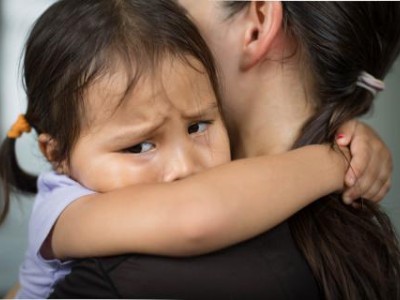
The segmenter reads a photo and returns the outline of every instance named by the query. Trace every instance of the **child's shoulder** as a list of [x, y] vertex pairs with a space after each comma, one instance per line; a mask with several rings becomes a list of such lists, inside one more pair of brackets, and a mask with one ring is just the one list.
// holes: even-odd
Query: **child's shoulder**
[[71, 203], [81, 197], [94, 193], [69, 177], [52, 171], [48, 171], [40, 174], [37, 185], [38, 185], [38, 190], [32, 212], [32, 218], [44, 218], [48, 219], [49, 214], [54, 215], [56, 219], [60, 213]]
[[60, 174], [54, 171], [47, 171], [40, 174], [38, 178], [38, 195], [48, 194], [52, 194], [56, 193], [61, 192], [66, 196], [65, 192], [78, 192], [86, 194], [87, 193], [94, 193], [88, 189], [83, 186], [78, 182], [67, 176], [62, 174]]
[[40, 174], [38, 178], [38, 187], [39, 191], [41, 190], [50, 191], [54, 190], [58, 188], [67, 187], [78, 187], [78, 186], [82, 187], [79, 183], [75, 181], [66, 175], [60, 174], [54, 171], [45, 171]]
[[53, 171], [49, 171], [41, 173], [38, 179], [38, 193], [36, 197], [30, 219], [29, 232], [31, 247], [33, 254], [37, 256], [46, 238], [64, 209], [73, 202], [84, 196], [95, 193], [81, 185], [67, 176], [59, 174]]

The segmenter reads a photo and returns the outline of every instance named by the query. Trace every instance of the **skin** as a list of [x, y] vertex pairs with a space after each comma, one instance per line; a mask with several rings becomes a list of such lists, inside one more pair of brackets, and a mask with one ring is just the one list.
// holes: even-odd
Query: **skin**
[[[228, 18], [228, 12], [221, 1], [178, 0], [180, 4], [186, 9], [189, 15], [199, 28], [215, 56], [222, 74], [223, 86], [230, 88], [223, 91], [223, 106], [229, 118], [227, 124], [230, 134], [234, 158], [249, 157], [287, 152], [294, 143], [307, 119], [313, 114], [316, 101], [313, 97], [312, 76], [308, 69], [302, 67], [303, 59], [296, 50], [297, 42], [285, 34], [282, 24], [282, 7], [280, 2], [252, 1], [248, 7], [231, 18]], [[336, 141], [341, 145], [349, 145], [351, 140], [351, 150], [354, 158], [351, 162], [352, 168], [346, 174], [346, 183], [348, 187], [343, 196], [346, 203], [350, 203], [360, 196], [376, 201], [382, 199], [389, 189], [391, 183], [392, 157], [382, 141], [373, 130], [359, 122], [353, 121], [346, 124], [339, 129], [338, 135], [343, 134], [342, 138]], [[377, 157], [361, 162], [370, 151], [380, 153]], [[244, 124], [243, 119], [249, 120]]]
[[[217, 56], [221, 61], [224, 50], [231, 49], [238, 52], [232, 57], [227, 54], [225, 66], [234, 65], [232, 73], [224, 86], [233, 87], [224, 91], [223, 109], [227, 116], [227, 123], [232, 141], [234, 158], [251, 157], [200, 172], [169, 184], [136, 185], [106, 193], [83, 197], [66, 208], [54, 227], [51, 246], [54, 256], [59, 258], [117, 254], [129, 252], [170, 255], [191, 255], [209, 252], [249, 238], [273, 227], [324, 194], [343, 188], [342, 171], [347, 170], [347, 164], [342, 156], [337, 154], [327, 146], [314, 146], [287, 152], [304, 122], [313, 112], [313, 105], [304, 99], [304, 86], [299, 84], [300, 72], [295, 58], [283, 66], [275, 60], [282, 57], [283, 50], [293, 48], [293, 41], [287, 39], [280, 28], [279, 8], [272, 11], [263, 1], [254, 6], [259, 10], [230, 21], [228, 26], [225, 19], [215, 19], [223, 34], [215, 39], [223, 38], [228, 46]], [[258, 16], [268, 14], [267, 22], [259, 22]], [[91, 241], [83, 246], [81, 240]], [[222, 16], [217, 9], [215, 16]], [[208, 42], [212, 45], [211, 37], [207, 37]], [[104, 217], [108, 220], [107, 225], [103, 223]], [[222, 76], [227, 77], [226, 68]], [[289, 82], [292, 89], [286, 88]], [[96, 232], [103, 232], [99, 237]]]
[[[300, 81], [301, 71], [299, 67], [299, 59], [298, 55], [281, 63], [282, 58], [293, 51], [295, 45], [285, 37], [279, 26], [279, 20], [272, 21], [268, 14], [269, 24], [258, 24], [254, 12], [241, 13], [226, 21], [228, 13], [222, 6], [222, 2], [216, 1], [181, 0], [180, 2], [186, 9], [210, 47], [219, 65], [222, 75], [223, 85], [230, 88], [223, 91], [223, 105], [229, 116], [228, 129], [232, 133], [233, 153], [233, 158], [251, 157], [260, 155], [281, 153], [290, 149], [304, 123], [314, 112], [313, 101], [308, 101], [304, 98], [309, 88]], [[252, 35], [256, 32], [263, 32], [268, 36], [259, 36], [259, 40], [253, 40]], [[265, 8], [278, 5], [264, 4]], [[243, 114], [248, 122], [242, 123]], [[262, 14], [274, 13], [271, 9]], [[266, 39], [267, 45], [263, 45], [262, 39]]]
[[[254, 31], [260, 31], [260, 24], [254, 23], [254, 14], [243, 15], [232, 21], [226, 21], [226, 16], [217, 2], [184, 0], [180, 2], [195, 20], [220, 64], [225, 85], [230, 88], [223, 91], [223, 107], [232, 142], [233, 158], [253, 157], [187, 177], [204, 169], [229, 161], [225, 141], [214, 147], [214, 142], [205, 145], [203, 132], [188, 135], [188, 130], [194, 123], [182, 118], [185, 108], [174, 101], [174, 90], [164, 89], [168, 84], [163, 85], [161, 103], [177, 117], [178, 122], [167, 121], [166, 127], [176, 134], [179, 141], [176, 146], [166, 144], [167, 152], [159, 151], [165, 145], [156, 143], [156, 147], [144, 155], [156, 156], [155, 162], [144, 161], [153, 171], [149, 173], [139, 166], [132, 167], [124, 177], [114, 172], [116, 180], [109, 182], [93, 179], [93, 174], [124, 166], [126, 162], [141, 161], [142, 157], [125, 158], [132, 155], [121, 151], [142, 142], [148, 143], [148, 138], [126, 138], [126, 145], [112, 150], [104, 146], [111, 142], [115, 131], [102, 125], [106, 116], [93, 116], [96, 130], [86, 130], [78, 142], [70, 166], [62, 165], [62, 171], [89, 187], [102, 191], [108, 191], [126, 185], [142, 182], [173, 182], [168, 189], [165, 185], [130, 187], [105, 194], [85, 197], [70, 205], [61, 216], [54, 229], [52, 244], [53, 255], [59, 258], [109, 255], [132, 252], [178, 256], [201, 254], [227, 246], [255, 235], [272, 227], [323, 194], [342, 188], [342, 173], [348, 168], [345, 160], [326, 146], [312, 146], [282, 155], [290, 148], [306, 119], [314, 112], [313, 105], [304, 98], [306, 87], [298, 84], [298, 79], [305, 74], [293, 72], [299, 66], [294, 59], [281, 69], [273, 62], [294, 45], [279, 32], [279, 21], [269, 23], [264, 32], [276, 32], [271, 35], [261, 35], [264, 47], [251, 43]], [[355, 186], [348, 180], [356, 175], [363, 182], [373, 182], [362, 177], [364, 172], [384, 178], [386, 185], [374, 185], [375, 192], [367, 191], [376, 202], [384, 196], [390, 184], [391, 157], [382, 141], [365, 125], [353, 121], [344, 125], [339, 132], [345, 136], [337, 143], [351, 146], [354, 157], [352, 165], [357, 174], [352, 173], [345, 178], [349, 186]], [[89, 98], [103, 95], [98, 90], [118, 94], [117, 83], [115, 92], [107, 83], [97, 82], [98, 86], [89, 92]], [[41, 147], [51, 161], [51, 137], [44, 135], [40, 138]], [[385, 160], [381, 172], [376, 172], [377, 163], [364, 165], [371, 153]], [[135, 121], [120, 124], [111, 117], [111, 125], [126, 127], [128, 133], [137, 134]], [[166, 167], [170, 154], [176, 155], [181, 167], [177, 170]], [[208, 142], [213, 141], [213, 134], [225, 140], [226, 134], [217, 116], [217, 127]], [[276, 186], [268, 202], [262, 201], [269, 188], [259, 190], [266, 182]], [[269, 10], [262, 4], [257, 6], [265, 16], [279, 16], [279, 11]], [[305, 166], [300, 162], [331, 161], [330, 164], [307, 165], [308, 179], [303, 176]], [[149, 103], [152, 89], [139, 96], [139, 103]], [[363, 194], [365, 189], [352, 190], [348, 201]], [[278, 188], [282, 182], [297, 188], [283, 191]], [[144, 113], [163, 114], [154, 107], [143, 109]], [[183, 156], [189, 145], [202, 149]], [[193, 121], [198, 122], [204, 120], [201, 107]], [[100, 137], [103, 142], [91, 149], [85, 148]], [[82, 239], [92, 242], [85, 250], [80, 247]], [[181, 102], [193, 108], [193, 101], [181, 97]], [[246, 191], [232, 190], [238, 183], [247, 187]], [[193, 78], [199, 77], [203, 84], [193, 81], [209, 90], [199, 74], [193, 74]], [[93, 232], [102, 232], [102, 238], [93, 240]], [[196, 189], [204, 196], [189, 198], [185, 195], [196, 195]], [[170, 219], [178, 207], [180, 218]], [[94, 149], [102, 159], [91, 159]], [[267, 57], [272, 59], [269, 64], [258, 64]], [[249, 202], [243, 206], [243, 198], [261, 200]], [[271, 211], [271, 218], [266, 221], [264, 211]], [[111, 76], [108, 80], [120, 82], [119, 77]], [[198, 98], [195, 105], [203, 104], [204, 98]], [[116, 110], [125, 119], [127, 112]], [[111, 159], [111, 167], [101, 167]], [[240, 181], [232, 174], [242, 174]], [[210, 155], [216, 148], [219, 156]], [[193, 162], [197, 163], [200, 156], [200, 166], [196, 168]], [[104, 226], [103, 219], [107, 216], [109, 222]], [[285, 168], [290, 169], [292, 173], [283, 172]], [[170, 136], [165, 131], [159, 136]], [[205, 107], [213, 106], [207, 100]], [[136, 222], [122, 222], [122, 220], [135, 220]], [[82, 165], [87, 163], [88, 172]], [[94, 111], [98, 107], [92, 102]], [[230, 221], [236, 217], [235, 225]], [[317, 187], [312, 182], [320, 182]], [[247, 224], [245, 229], [239, 224]], [[159, 195], [163, 195], [162, 204]]]
[[[235, 202], [245, 198], [244, 191], [238, 190], [239, 182], [252, 189], [266, 179], [273, 186], [282, 179], [275, 170], [274, 164], [300, 169], [289, 174], [293, 175], [291, 179], [284, 175], [284, 179], [321, 194], [322, 190], [313, 189], [309, 186], [313, 181], [307, 179], [303, 182], [298, 176], [304, 167], [295, 161], [302, 157], [309, 162], [312, 155], [326, 159], [331, 163], [315, 164], [315, 169], [308, 167], [318, 178], [321, 171], [326, 179], [323, 183], [326, 192], [341, 187], [346, 163], [340, 156], [326, 146], [316, 146], [282, 160], [271, 159], [267, 163], [270, 172], [260, 169], [262, 175], [254, 172], [254, 165], [262, 166], [257, 160], [252, 162], [253, 166], [245, 162], [249, 168], [244, 169], [239, 165], [243, 179], [235, 175], [239, 173], [233, 169], [224, 169], [212, 173], [211, 176], [203, 172], [203, 176], [193, 182], [187, 180], [183, 188], [178, 185], [199, 172], [230, 162], [230, 151], [227, 133], [218, 108], [217, 101], [206, 73], [198, 62], [189, 58], [191, 64], [168, 56], [158, 70], [158, 75], [141, 78], [133, 90], [126, 95], [127, 77], [123, 66], [117, 64], [115, 69], [95, 81], [85, 93], [85, 117], [83, 121], [83, 128], [72, 150], [69, 162], [58, 163], [58, 172], [64, 173], [94, 191], [105, 193], [141, 183], [177, 183], [170, 188], [165, 185], [149, 186], [155, 197], [151, 197], [150, 189], [136, 189], [137, 200], [123, 203], [116, 196], [114, 200], [89, 197], [76, 201], [87, 209], [72, 204], [61, 217], [61, 220], [73, 213], [75, 221], [69, 224], [80, 227], [77, 245], [82, 245], [80, 238], [86, 234], [91, 242], [83, 243], [88, 252], [73, 250], [63, 257], [118, 254], [136, 250], [137, 252], [157, 252], [172, 255], [200, 254], [205, 249], [210, 249], [209, 243], [201, 246], [203, 233], [207, 235], [206, 240], [215, 233], [201, 231], [199, 235], [196, 223], [205, 223], [202, 216], [207, 216], [206, 223], [226, 231], [231, 226], [231, 219], [242, 210]], [[53, 235], [41, 248], [41, 253], [45, 259], [64, 256], [63, 252], [53, 252], [58, 249], [51, 246], [53, 240], [57, 246], [57, 239], [60, 235]], [[58, 146], [50, 136], [42, 134], [38, 137], [43, 152], [51, 162], [53, 150]], [[107, 247], [94, 243], [91, 239], [93, 230], [103, 233], [101, 241], [107, 242]], [[226, 234], [227, 240], [218, 236], [214, 239], [219, 242], [211, 247], [220, 247], [232, 242], [232, 238]], [[236, 187], [233, 193], [240, 196], [236, 198], [229, 194], [234, 189], [212, 183], [225, 178], [225, 182]], [[204, 195], [213, 205], [203, 206], [204, 196], [192, 197], [193, 202], [186, 198], [195, 191], [195, 195]], [[297, 194], [286, 193], [286, 188], [281, 190], [290, 199], [295, 199], [301, 205]], [[132, 233], [134, 243], [125, 243], [127, 233]], [[230, 199], [231, 209], [218, 199]], [[252, 209], [252, 217], [257, 217], [258, 204]], [[314, 193], [305, 196], [304, 203], [315, 197]], [[290, 211], [291, 202], [281, 203], [280, 206], [289, 205], [284, 211]], [[114, 220], [105, 214], [113, 210]], [[244, 221], [236, 220], [240, 229]], [[139, 220], [139, 222], [124, 222], [123, 220]], [[124, 213], [129, 212], [129, 218], [124, 218]], [[277, 213], [276, 224], [281, 218]], [[89, 221], [84, 225], [79, 220]], [[212, 211], [205, 213], [205, 207]], [[60, 232], [56, 225], [54, 232]], [[121, 102], [121, 94], [126, 98]], [[278, 191], [276, 196], [283, 197]], [[272, 200], [271, 208], [276, 205]], [[264, 218], [264, 212], [258, 218]], [[62, 241], [67, 235], [62, 234]], [[174, 242], [174, 236], [179, 238]]]
[[[217, 101], [206, 72], [200, 63], [191, 58], [192, 67], [187, 63], [174, 58], [166, 58], [155, 78], [148, 76], [139, 81], [136, 87], [126, 96], [121, 105], [119, 105], [128, 83], [126, 74], [122, 66], [115, 71], [102, 77], [91, 85], [86, 94], [86, 114], [83, 128], [72, 151], [69, 163], [63, 162], [61, 171], [86, 187], [97, 192], [107, 192], [134, 184], [143, 183], [171, 182], [230, 161], [230, 153], [228, 136], [219, 111]], [[49, 148], [46, 152], [48, 157], [53, 150]]]
[[[215, 95], [203, 66], [189, 56], [185, 62], [173, 57], [166, 57], [157, 72], [141, 78], [134, 88], [126, 94], [129, 73], [118, 60], [112, 70], [92, 83], [85, 93], [85, 113], [80, 134], [73, 148], [68, 162], [54, 163], [58, 172], [66, 174], [88, 188], [101, 193], [83, 198], [67, 207], [57, 222], [51, 237], [41, 250], [42, 255], [47, 258], [83, 257], [87, 256], [117, 254], [129, 252], [156, 253], [171, 255], [192, 255], [216, 249], [249, 236], [248, 232], [262, 232], [261, 228], [270, 228], [320, 195], [341, 188], [346, 161], [327, 146], [315, 146], [284, 157], [246, 161], [209, 173], [205, 172], [196, 179], [193, 175], [231, 161], [228, 136], [220, 114]], [[241, 200], [252, 196], [264, 202], [264, 194], [281, 181], [308, 190], [299, 197], [297, 190], [289, 191], [284, 187], [277, 189], [267, 204], [260, 206], [259, 201], [245, 202]], [[40, 134], [39, 139], [40, 147], [50, 162], [58, 143], [45, 134]], [[135, 200], [127, 199], [118, 195], [126, 187], [134, 187]], [[307, 161], [313, 160], [315, 156], [320, 156], [327, 164], [304, 165], [301, 158]], [[314, 181], [310, 178], [298, 179], [304, 169], [316, 175]], [[251, 217], [255, 221], [243, 230], [241, 225]], [[264, 217], [265, 211], [271, 211], [278, 204], [280, 209], [274, 209], [269, 218]], [[69, 233], [76, 225], [80, 228], [79, 235]], [[240, 191], [231, 188], [243, 185], [251, 189]], [[286, 172], [276, 173], [275, 169], [291, 169], [290, 175]], [[311, 188], [316, 179], [322, 184], [319, 188]], [[264, 164], [265, 168], [254, 171], [254, 166]], [[97, 235], [92, 232], [102, 232], [101, 239], [95, 241]], [[72, 215], [75, 222], [63, 222]], [[236, 219], [238, 228], [232, 227], [232, 219]], [[82, 246], [81, 237], [86, 241], [93, 241]], [[221, 238], [221, 233], [230, 231], [236, 234], [226, 234]], [[239, 213], [245, 219], [240, 222]], [[105, 217], [110, 211], [113, 216]], [[176, 183], [167, 186], [162, 183]], [[261, 223], [257, 219], [267, 219]], [[281, 203], [284, 197], [288, 202]]]

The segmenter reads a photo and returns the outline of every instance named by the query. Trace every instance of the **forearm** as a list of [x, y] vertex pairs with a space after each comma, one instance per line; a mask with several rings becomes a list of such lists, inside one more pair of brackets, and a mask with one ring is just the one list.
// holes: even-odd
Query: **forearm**
[[[311, 146], [283, 154], [236, 161], [170, 184], [158, 184], [134, 186], [106, 194], [99, 194], [79, 200], [69, 206], [62, 215], [56, 225], [53, 235], [53, 248], [57, 257], [71, 256], [76, 257], [117, 254], [128, 252], [183, 256], [205, 253], [249, 238], [273, 227], [319, 197], [341, 188], [345, 169], [344, 160], [326, 146]], [[89, 241], [85, 246], [82, 241]]]

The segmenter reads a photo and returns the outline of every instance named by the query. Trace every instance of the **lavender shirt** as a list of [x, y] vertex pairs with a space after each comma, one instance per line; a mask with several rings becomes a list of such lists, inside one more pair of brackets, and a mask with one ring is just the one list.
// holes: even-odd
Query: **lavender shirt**
[[50, 232], [58, 218], [64, 209], [75, 200], [83, 196], [93, 193], [68, 177], [63, 175], [59, 175], [54, 172], [47, 172], [40, 175], [38, 181], [38, 193], [34, 203], [29, 225], [29, 240], [24, 262], [20, 268], [19, 279], [21, 287], [16, 298], [47, 298], [56, 282], [61, 279], [70, 272], [71, 265], [72, 261], [61, 261], [56, 259], [48, 260], [44, 259], [40, 254], [40, 250], [46, 238]]

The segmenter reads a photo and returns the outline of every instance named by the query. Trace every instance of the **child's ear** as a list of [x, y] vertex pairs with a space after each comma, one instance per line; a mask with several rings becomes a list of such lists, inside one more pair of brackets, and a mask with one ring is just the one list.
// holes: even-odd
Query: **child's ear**
[[277, 1], [252, 1], [248, 9], [246, 17], [247, 20], [246, 25], [246, 29], [244, 39], [244, 46], [240, 65], [242, 70], [247, 70], [253, 67], [265, 57], [272, 43], [279, 33], [282, 26], [283, 14], [282, 3]]
[[68, 170], [67, 165], [65, 161], [59, 162], [55, 161], [55, 155], [54, 155], [58, 149], [58, 145], [55, 139], [54, 139], [48, 134], [43, 134], [43, 133], [39, 135], [38, 140], [39, 147], [42, 153], [45, 157], [52, 165], [58, 173], [64, 174], [68, 175]]

